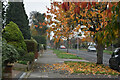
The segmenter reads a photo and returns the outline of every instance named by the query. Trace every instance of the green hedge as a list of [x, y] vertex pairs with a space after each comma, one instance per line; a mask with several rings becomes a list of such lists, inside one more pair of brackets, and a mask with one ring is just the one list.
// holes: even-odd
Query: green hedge
[[27, 51], [30, 52], [34, 52], [35, 53], [36, 52], [38, 48], [38, 44], [37, 44], [36, 40], [32, 39], [30, 40], [24, 40], [26, 44], [27, 47]]
[[26, 52], [27, 54], [27, 49], [26, 45], [24, 41], [24, 37], [23, 37], [22, 33], [18, 27], [17, 24], [13, 23], [15, 22], [10, 22], [10, 23], [6, 25], [7, 26], [3, 29], [2, 33], [2, 37], [6, 39], [7, 43], [14, 46], [20, 55], [21, 56], [23, 56]]
[[42, 36], [41, 35], [37, 36], [33, 36], [34, 39], [40, 44], [45, 44], [46, 46], [46, 36]]
[[[34, 55], [36, 55], [32, 52], [30, 52], [26, 54], [22, 57], [21, 57], [20, 61], [28, 61], [33, 62], [35, 57]], [[19, 62], [19, 61], [18, 60], [18, 62]]]
[[18, 52], [15, 48], [15, 47], [6, 43], [7, 41], [4, 40], [6, 39], [2, 39], [2, 65], [4, 66], [8, 64], [6, 63], [13, 63], [18, 60], [19, 56]]
[[46, 45], [44, 44], [39, 44], [39, 50], [43, 50], [42, 49], [46, 50]]
[[[37, 36], [33, 36], [34, 39], [38, 42], [39, 46], [38, 45], [38, 50], [45, 49], [46, 51], [46, 43], [47, 39], [46, 41], [46, 36], [43, 36], [39, 35]], [[41, 46], [42, 44], [43, 46], [44, 47]]]

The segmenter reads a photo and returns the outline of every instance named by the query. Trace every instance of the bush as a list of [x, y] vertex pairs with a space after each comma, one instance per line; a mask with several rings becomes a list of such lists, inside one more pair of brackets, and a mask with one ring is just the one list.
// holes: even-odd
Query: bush
[[2, 43], [2, 60], [3, 66], [7, 65], [9, 63], [13, 63], [18, 60], [19, 56], [19, 55], [17, 51], [14, 47], [14, 46], [7, 44], [5, 40], [3, 40]]
[[43, 44], [39, 44], [39, 50], [43, 50], [44, 48]]
[[18, 61], [18, 63], [22, 64], [27, 65], [27, 61]]
[[44, 45], [44, 50], [46, 50], [46, 45]]
[[20, 55], [21, 56], [22, 56], [27, 52], [27, 48], [26, 45], [24, 41], [24, 37], [23, 37], [22, 33], [16, 24], [12, 22], [11, 22], [8, 24], [7, 25], [3, 30], [2, 35], [3, 38], [5, 38], [8, 44], [15, 46], [16, 49]]
[[33, 36], [34, 39], [40, 44], [45, 44], [46, 46], [46, 37], [44, 36], [39, 36], [41, 35], [37, 36]]
[[34, 53], [32, 52], [30, 52], [26, 54], [22, 57], [21, 58], [20, 60], [25, 61], [30, 61], [30, 62], [34, 61]]
[[24, 40], [26, 44], [28, 52], [34, 52], [34, 54], [37, 50], [37, 46], [38, 46], [37, 42], [33, 39], [29, 40]]
[[[38, 45], [38, 50], [45, 49], [46, 51], [46, 37], [44, 36], [39, 36], [41, 35], [37, 36], [33, 36], [34, 39], [38, 42], [39, 46]], [[41, 46], [42, 44], [43, 46], [44, 47]]]

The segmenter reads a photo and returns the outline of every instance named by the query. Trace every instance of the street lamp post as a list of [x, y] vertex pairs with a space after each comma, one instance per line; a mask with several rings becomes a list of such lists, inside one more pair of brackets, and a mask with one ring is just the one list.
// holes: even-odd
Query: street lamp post
[[78, 35], [79, 31], [77, 34], [77, 50], [79, 54], [79, 42], [78, 37], [79, 39]]
[[77, 50], [79, 50], [79, 46], [78, 35], [77, 38]]

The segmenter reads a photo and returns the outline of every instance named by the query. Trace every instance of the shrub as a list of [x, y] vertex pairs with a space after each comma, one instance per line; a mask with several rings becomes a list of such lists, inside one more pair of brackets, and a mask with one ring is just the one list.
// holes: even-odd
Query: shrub
[[10, 21], [12, 21], [18, 25], [21, 31], [22, 32], [25, 39], [30, 39], [31, 37], [30, 30], [30, 26], [28, 26], [29, 24], [28, 16], [27, 16], [25, 11], [24, 4], [23, 2], [9, 2], [8, 5], [10, 6], [7, 6], [6, 10], [5, 14], [6, 13], [5, 19], [6, 17], [6, 21], [7, 25]]
[[39, 52], [40, 48], [40, 44], [38, 42], [37, 48], [37, 52]]
[[28, 52], [34, 52], [34, 54], [37, 50], [37, 46], [38, 46], [37, 42], [33, 39], [29, 40], [24, 40], [26, 44]]
[[37, 36], [33, 36], [34, 39], [40, 44], [46, 44], [46, 37], [44, 36], [39, 36], [41, 35]]
[[18, 61], [18, 63], [27, 65], [27, 61]]
[[30, 62], [34, 61], [34, 53], [32, 52], [30, 52], [26, 54], [22, 57], [21, 58], [20, 60], [25, 61], [30, 61]]
[[15, 46], [17, 51], [18, 51], [21, 56], [23, 56], [26, 52], [27, 54], [27, 48], [25, 42], [23, 40], [23, 43], [21, 42], [22, 43], [18, 42], [8, 42], [8, 44]]
[[44, 48], [43, 44], [39, 44], [39, 50], [43, 50]]
[[44, 44], [39, 44], [39, 50], [43, 50], [42, 49], [46, 50], [46, 45]]
[[[40, 36], [33, 36], [34, 39], [38, 42], [39, 46], [38, 45], [38, 50], [41, 50], [43, 47], [46, 51], [46, 37], [44, 36], [38, 35]], [[42, 44], [43, 46], [44, 47], [41, 46]]]
[[16, 24], [12, 22], [10, 22], [10, 23], [6, 25], [7, 26], [3, 29], [2, 36], [4, 38], [5, 38], [8, 44], [15, 46], [16, 49], [21, 56], [23, 56], [27, 51], [26, 45], [24, 41], [24, 37], [23, 37], [22, 33]]
[[3, 66], [7, 65], [7, 63], [13, 63], [18, 60], [19, 55], [17, 51], [14, 47], [14, 46], [7, 44], [5, 40], [3, 40], [2, 43], [2, 60]]
[[46, 50], [46, 45], [44, 45], [44, 49]]

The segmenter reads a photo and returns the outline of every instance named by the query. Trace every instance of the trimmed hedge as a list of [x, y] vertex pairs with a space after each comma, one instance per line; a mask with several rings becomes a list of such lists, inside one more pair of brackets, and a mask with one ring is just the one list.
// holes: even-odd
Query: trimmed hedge
[[26, 45], [24, 41], [24, 37], [23, 37], [22, 33], [18, 27], [16, 23], [15, 25], [15, 23], [11, 21], [10, 23], [6, 25], [7, 26], [3, 29], [2, 33], [2, 37], [6, 39], [7, 43], [14, 46], [20, 55], [21, 56], [23, 56], [26, 52], [27, 54], [27, 49]]
[[34, 52], [34, 54], [37, 50], [38, 45], [36, 41], [33, 39], [29, 40], [24, 40], [26, 44], [27, 48], [27, 51], [30, 52]]
[[13, 63], [17, 61], [19, 57], [18, 51], [15, 49], [15, 47], [6, 43], [5, 39], [2, 39], [2, 65], [5, 66], [8, 64], [6, 63]]
[[39, 50], [43, 50], [42, 49], [46, 50], [46, 45], [44, 44], [39, 44]]
[[[38, 50], [45, 49], [46, 51], [46, 43], [47, 39], [46, 41], [46, 36], [43, 36], [39, 35], [37, 36], [33, 36], [33, 37], [38, 43]], [[41, 46], [42, 44], [43, 46], [44, 47]]]
[[46, 46], [46, 36], [42, 36], [41, 35], [37, 36], [33, 36], [34, 39], [40, 44], [45, 44]]
[[33, 62], [35, 57], [35, 54], [32, 52], [30, 52], [26, 54], [22, 57], [21, 57], [20, 61], [28, 61]]

